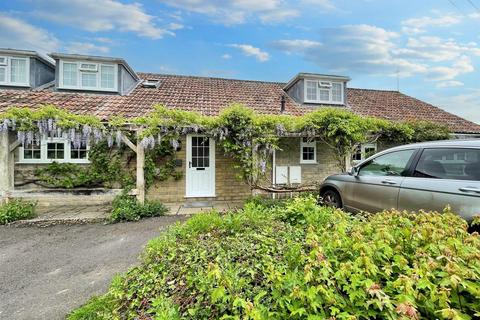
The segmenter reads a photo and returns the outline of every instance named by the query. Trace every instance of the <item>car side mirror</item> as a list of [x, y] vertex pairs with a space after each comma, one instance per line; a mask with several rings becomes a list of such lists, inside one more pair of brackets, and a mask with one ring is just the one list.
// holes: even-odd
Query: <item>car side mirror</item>
[[355, 167], [351, 167], [347, 172], [349, 175], [354, 176], [356, 176], [354, 177], [358, 176], [359, 172], [359, 168], [354, 166]]

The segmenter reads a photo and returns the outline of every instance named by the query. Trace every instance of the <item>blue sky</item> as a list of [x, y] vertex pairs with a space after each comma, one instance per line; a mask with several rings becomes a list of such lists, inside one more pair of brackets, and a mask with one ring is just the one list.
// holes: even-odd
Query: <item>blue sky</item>
[[0, 3], [0, 46], [35, 50], [45, 53], [54, 51], [124, 57], [136, 71], [141, 71], [260, 80], [287, 81], [300, 71], [347, 75], [353, 78], [349, 85], [353, 87], [396, 90], [398, 79], [400, 91], [432, 103], [451, 112], [480, 123], [480, 75], [478, 71], [480, 59], [480, 0], [424, 0], [420, 1], [372, 0], [293, 0], [152, 0], [148, 1], [86, 0], [25, 0]]

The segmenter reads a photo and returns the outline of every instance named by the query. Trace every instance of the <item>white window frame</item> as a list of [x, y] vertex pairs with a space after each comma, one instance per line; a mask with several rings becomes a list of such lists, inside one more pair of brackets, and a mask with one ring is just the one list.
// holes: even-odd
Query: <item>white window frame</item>
[[[5, 58], [5, 62], [0, 64], [0, 68], [4, 68], [5, 70], [5, 81], [0, 81], [0, 85], [14, 86], [21, 87], [30, 87], [30, 58], [26, 57], [10, 56], [1, 56], [0, 58]], [[11, 59], [15, 59], [24, 60], [26, 63], [26, 82], [12, 82], [11, 79]]]
[[[362, 144], [360, 147], [361, 159], [359, 160], [353, 160], [351, 161], [355, 164], [367, 159], [365, 149], [369, 148], [373, 148], [374, 149], [374, 153], [369, 155], [369, 157], [376, 153], [377, 153], [378, 149], [377, 148], [377, 143], [368, 143], [366, 144]], [[356, 155], [356, 152], [355, 153]]]
[[[317, 144], [316, 140], [313, 140], [309, 142], [305, 142], [304, 139], [305, 138], [300, 138], [300, 164], [317, 164]], [[306, 147], [313, 147], [314, 153], [314, 159], [308, 160], [303, 159], [303, 148], [305, 148]]]
[[[46, 164], [55, 162], [60, 163], [71, 163], [86, 164], [90, 163], [89, 154], [90, 147], [91, 146], [87, 145], [86, 150], [87, 150], [87, 154], [85, 159], [71, 159], [71, 143], [67, 139], [63, 138], [42, 138], [40, 143], [41, 159], [24, 159], [24, 149], [21, 145], [19, 148], [19, 159], [17, 163], [42, 164]], [[47, 143], [64, 143], [64, 159], [47, 159]]]
[[[59, 67], [59, 80], [58, 85], [60, 89], [83, 90], [93, 91], [116, 92], [118, 91], [118, 64], [106, 63], [102, 63], [85, 61], [60, 60]], [[76, 64], [77, 68], [77, 86], [65, 85], [63, 79], [64, 63], [69, 63]], [[110, 66], [114, 68], [114, 88], [101, 88], [101, 66]], [[96, 80], [96, 87], [86, 87], [82, 86], [82, 73], [94, 73], [97, 75]], [[86, 69], [82, 69], [81, 66], [83, 64], [93, 64], [97, 66], [95, 70]]]
[[[345, 97], [345, 87], [343, 82], [325, 80], [321, 80], [305, 79], [304, 90], [304, 101], [307, 103], [323, 103], [337, 105], [343, 105], [345, 100], [344, 95]], [[340, 84], [342, 89], [341, 90], [341, 101], [332, 101], [333, 95], [333, 84]], [[308, 99], [307, 92], [307, 83], [315, 83], [316, 89], [316, 99]], [[324, 100], [320, 99], [320, 90], [329, 90], [329, 100]], [[327, 83], [329, 84], [327, 88]]]

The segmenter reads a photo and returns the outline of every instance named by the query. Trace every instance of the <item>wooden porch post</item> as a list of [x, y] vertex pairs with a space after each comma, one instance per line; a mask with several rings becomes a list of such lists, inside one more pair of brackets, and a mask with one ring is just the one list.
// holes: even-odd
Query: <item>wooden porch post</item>
[[[136, 152], [136, 198], [142, 205], [145, 201], [145, 182], [144, 171], [145, 155], [145, 151], [144, 147], [140, 144], [139, 139], [137, 139]], [[138, 138], [141, 132], [141, 131], [136, 134]]]
[[[134, 192], [138, 201], [143, 204], [145, 201], [145, 183], [144, 172], [145, 154], [145, 150], [141, 144], [137, 141], [137, 145], [133, 144], [126, 136], [122, 135], [122, 141], [132, 150], [136, 153], [136, 188]], [[141, 129], [137, 131], [137, 139], [141, 133]]]

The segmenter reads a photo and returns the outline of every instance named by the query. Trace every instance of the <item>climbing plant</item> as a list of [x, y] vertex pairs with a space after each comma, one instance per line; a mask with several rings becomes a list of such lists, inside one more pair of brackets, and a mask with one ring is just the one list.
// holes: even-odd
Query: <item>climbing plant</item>
[[[105, 121], [93, 116], [78, 115], [52, 106], [44, 106], [37, 109], [21, 108], [12, 108], [0, 115], [0, 131], [12, 130], [17, 132], [18, 140], [23, 144], [39, 143], [41, 137], [64, 137], [77, 146], [104, 144], [109, 148], [122, 146], [122, 137], [126, 136], [147, 149], [145, 167], [147, 185], [151, 184], [155, 179], [162, 180], [172, 177], [177, 179], [181, 178], [181, 172], [175, 171], [174, 152], [180, 147], [180, 137], [190, 133], [200, 133], [213, 137], [225, 153], [235, 160], [241, 178], [253, 188], [262, 188], [261, 184], [265, 178], [272, 152], [279, 149], [279, 139], [290, 136], [303, 137], [320, 140], [331, 148], [339, 169], [344, 170], [347, 157], [361, 144], [375, 141], [382, 137], [400, 143], [448, 138], [450, 133], [445, 126], [425, 121], [407, 122], [394, 122], [371, 117], [359, 116], [349, 111], [336, 108], [324, 108], [308, 113], [303, 116], [281, 115], [263, 115], [238, 104], [227, 108], [217, 116], [205, 116], [195, 112], [168, 108], [160, 105], [154, 107], [153, 111], [147, 115], [135, 118], [127, 119], [117, 116]], [[50, 182], [71, 186], [103, 179], [108, 182], [111, 174], [116, 170], [111, 165], [104, 168], [105, 172], [87, 171], [74, 178], [59, 181], [51, 178]], [[54, 171], [68, 170], [57, 165], [42, 173], [54, 175]], [[98, 154], [98, 169], [106, 163]]]

